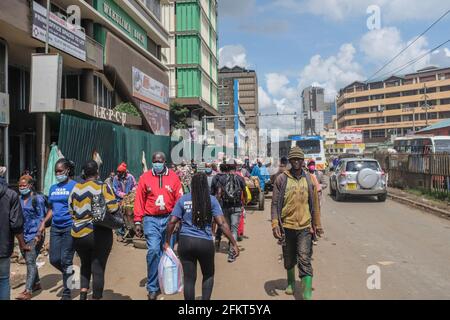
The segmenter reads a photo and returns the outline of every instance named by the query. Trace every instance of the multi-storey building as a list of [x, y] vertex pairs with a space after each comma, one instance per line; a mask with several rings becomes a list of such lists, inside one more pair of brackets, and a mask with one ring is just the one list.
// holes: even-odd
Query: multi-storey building
[[198, 120], [205, 116], [218, 116], [217, 108], [218, 70], [217, 0], [173, 0], [164, 2], [162, 9], [162, 20], [164, 25], [170, 33], [169, 37], [170, 47], [162, 50], [163, 56], [169, 69], [170, 87], [170, 97], [172, 101], [190, 108], [192, 118]]
[[355, 82], [340, 90], [340, 95], [337, 101], [338, 128], [360, 128], [364, 130], [364, 139], [366, 143], [374, 142], [374, 143], [387, 141], [391, 136], [402, 136], [417, 131], [442, 119], [450, 118], [450, 68], [440, 68], [431, 67], [403, 76], [392, 76], [386, 79], [367, 83]]
[[335, 113], [334, 108], [334, 103], [326, 103], [325, 100], [324, 89], [320, 87], [315, 86], [311, 86], [306, 88], [302, 91], [303, 120], [303, 130], [300, 130], [305, 134], [318, 134], [324, 130], [324, 129], [332, 120], [333, 113]]
[[[94, 150], [103, 158], [102, 175], [115, 169], [119, 161], [127, 161], [132, 172], [139, 175], [141, 168], [139, 153], [145, 149], [147, 153], [151, 152], [148, 147], [157, 145], [150, 134], [168, 135], [169, 115], [169, 83], [168, 70], [161, 59], [161, 48], [169, 48], [169, 34], [160, 21], [160, 0], [51, 0], [50, 9], [49, 53], [62, 56], [62, 75], [60, 107], [49, 113], [32, 113], [30, 107], [31, 68], [32, 54], [44, 52], [47, 9], [47, 0], [5, 0], [0, 2], [0, 113], [6, 117], [0, 116], [0, 164], [8, 166], [9, 180], [15, 182], [23, 171], [37, 169], [39, 178], [43, 177], [51, 143], [56, 142], [65, 156], [75, 160], [78, 174], [84, 161], [92, 158]], [[134, 104], [140, 116], [112, 110], [121, 102]], [[80, 24], [70, 22], [68, 18], [72, 13], [68, 8], [74, 5], [79, 9]], [[136, 146], [135, 151], [125, 149]], [[39, 90], [48, 90], [44, 85]]]
[[219, 70], [219, 79], [229, 79], [238, 80], [239, 84], [239, 103], [246, 115], [246, 128], [248, 135], [248, 139], [249, 149], [247, 155], [254, 159], [257, 156], [260, 144], [259, 133], [260, 126], [259, 125], [259, 116], [258, 93], [258, 81], [256, 72], [253, 70], [248, 70], [238, 66], [232, 68], [224, 67]]

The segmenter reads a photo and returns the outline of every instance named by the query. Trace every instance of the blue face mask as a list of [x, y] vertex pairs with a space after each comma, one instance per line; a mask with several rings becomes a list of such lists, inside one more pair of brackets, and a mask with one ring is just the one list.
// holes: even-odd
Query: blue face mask
[[22, 195], [28, 195], [31, 191], [31, 189], [29, 188], [25, 188], [27, 189], [19, 189], [19, 193]]
[[57, 175], [56, 178], [57, 182], [60, 183], [65, 182], [68, 178], [68, 176], [66, 175]]
[[152, 163], [152, 166], [155, 172], [155, 173], [159, 174], [163, 172], [165, 167], [164, 163]]
[[205, 171], [206, 174], [211, 174], [212, 173], [212, 169], [211, 168], [207, 168]]

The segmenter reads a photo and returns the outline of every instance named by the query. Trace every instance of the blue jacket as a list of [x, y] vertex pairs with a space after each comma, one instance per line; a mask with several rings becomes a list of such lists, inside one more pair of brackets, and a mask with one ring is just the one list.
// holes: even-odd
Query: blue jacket
[[136, 181], [132, 174], [127, 173], [127, 175], [124, 180], [119, 180], [119, 176], [115, 176], [113, 182], [113, 186], [114, 194], [115, 194], [117, 198], [122, 199], [129, 193], [131, 192], [136, 185]]
[[256, 164], [253, 168], [251, 175], [251, 176], [255, 176], [259, 178], [261, 189], [264, 190], [265, 186], [265, 182], [270, 179], [270, 176], [267, 169], [264, 165], [261, 168], [257, 165]]
[[[47, 208], [46, 207], [44, 198], [40, 195], [31, 195], [26, 204], [22, 196], [20, 198], [20, 202], [22, 207], [24, 219], [24, 239], [26, 243], [32, 241], [36, 236], [40, 225], [45, 217]], [[35, 207], [33, 207], [33, 197], [35, 197]]]

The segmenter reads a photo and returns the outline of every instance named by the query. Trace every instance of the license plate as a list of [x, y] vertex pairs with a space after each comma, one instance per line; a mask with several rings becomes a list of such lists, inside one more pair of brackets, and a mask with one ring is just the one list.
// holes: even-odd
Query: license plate
[[347, 190], [356, 190], [357, 188], [357, 184], [355, 183], [348, 183], [347, 186]]

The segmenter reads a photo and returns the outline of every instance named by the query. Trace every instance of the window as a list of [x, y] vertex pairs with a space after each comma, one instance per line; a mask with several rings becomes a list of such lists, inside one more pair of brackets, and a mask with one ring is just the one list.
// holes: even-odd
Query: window
[[386, 98], [390, 98], [399, 97], [401, 96], [401, 93], [399, 92], [395, 92], [393, 93], [388, 93], [386, 94]]
[[442, 86], [444, 87], [440, 87], [440, 91], [442, 92], [446, 91], [450, 91], [450, 86]]
[[161, 20], [161, 7], [160, 0], [141, 0], [148, 9], [160, 20]]
[[80, 75], [63, 75], [62, 80], [61, 94], [61, 98], [66, 99], [72, 99], [81, 100], [80, 95]]
[[[427, 88], [427, 93], [435, 93], [437, 90], [437, 88], [435, 87], [431, 88]], [[425, 92], [425, 91], [423, 88], [419, 90], [419, 94], [423, 95]]]
[[371, 169], [376, 171], [380, 171], [380, 168], [377, 161], [349, 161], [348, 163], [347, 161], [346, 171], [349, 172], [358, 172], [364, 169]]
[[30, 87], [30, 75], [28, 71], [24, 70], [14, 67], [9, 67], [8, 71], [9, 73], [9, 84], [10, 106], [12, 110], [27, 111], [29, 103]]
[[372, 95], [370, 99], [373, 100], [384, 99], [384, 94], [381, 94], [377, 95]]
[[401, 122], [401, 116], [390, 116], [392, 117], [387, 117], [386, 121], [389, 123], [396, 122]]
[[401, 94], [404, 96], [408, 96], [417, 95], [417, 90], [411, 90], [409, 91], [405, 91]]
[[115, 97], [113, 92], [109, 90], [108, 89], [103, 83], [101, 78], [95, 75], [94, 76], [94, 96], [95, 104], [99, 106], [111, 109], [115, 106]]
[[401, 108], [400, 104], [390, 104], [392, 105], [387, 105], [386, 108], [386, 110], [396, 110], [401, 109]]
[[385, 134], [385, 130], [383, 129], [379, 129], [377, 130], [372, 130], [372, 133], [371, 134], [372, 138], [379, 138], [387, 136]]

